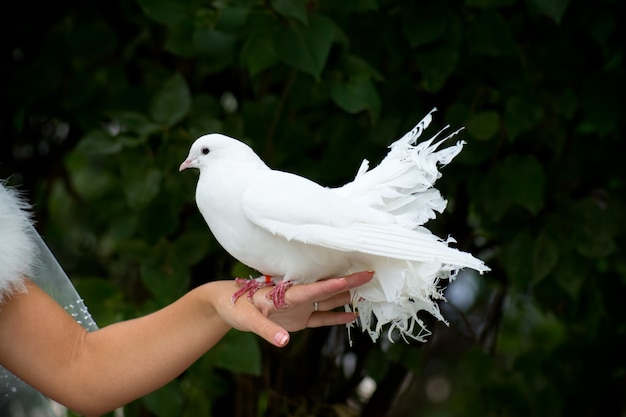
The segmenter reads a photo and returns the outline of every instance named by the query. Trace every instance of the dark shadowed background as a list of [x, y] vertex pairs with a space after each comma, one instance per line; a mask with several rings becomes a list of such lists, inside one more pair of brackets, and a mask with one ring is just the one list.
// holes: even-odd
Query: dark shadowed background
[[100, 326], [150, 312], [170, 302], [201, 282], [249, 274], [217, 245], [194, 205], [196, 173], [176, 171], [196, 136], [218, 131], [247, 141], [272, 167], [299, 173], [330, 187], [350, 181], [364, 157], [375, 164], [386, 154], [386, 146], [407, 131], [433, 107], [438, 107], [432, 134], [445, 125], [464, 126], [465, 149], [444, 171], [437, 185], [449, 202], [446, 212], [426, 225], [441, 237], [455, 236], [458, 247], [484, 259], [493, 270], [484, 276], [463, 273], [447, 290], [449, 303], [441, 306], [451, 325], [435, 324], [428, 344], [376, 343], [354, 330], [350, 348], [344, 327], [299, 332], [286, 349], [277, 350], [253, 335], [233, 332], [172, 384], [126, 407], [126, 416], [423, 416], [623, 416], [626, 411], [626, 260], [621, 249], [625, 243], [624, 92], [624, 3], [620, 0], [428, 0], [132, 0], [44, 2], [23, 0], [5, 3], [0, 14], [0, 176], [23, 190], [33, 203], [38, 228], [82, 294]]

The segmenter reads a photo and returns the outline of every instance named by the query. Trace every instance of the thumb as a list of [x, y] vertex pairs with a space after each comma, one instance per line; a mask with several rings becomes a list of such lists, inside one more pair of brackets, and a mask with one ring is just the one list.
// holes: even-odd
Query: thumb
[[290, 334], [283, 328], [267, 318], [260, 314], [257, 319], [259, 322], [251, 324], [251, 330], [258, 335], [270, 343], [278, 347], [284, 347], [290, 341]]

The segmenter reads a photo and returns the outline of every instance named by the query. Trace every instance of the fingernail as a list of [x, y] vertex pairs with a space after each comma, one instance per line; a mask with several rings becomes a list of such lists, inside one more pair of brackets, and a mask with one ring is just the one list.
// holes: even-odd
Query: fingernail
[[285, 332], [279, 332], [275, 334], [275, 340], [279, 346], [283, 346], [286, 344], [289, 339], [289, 334]]

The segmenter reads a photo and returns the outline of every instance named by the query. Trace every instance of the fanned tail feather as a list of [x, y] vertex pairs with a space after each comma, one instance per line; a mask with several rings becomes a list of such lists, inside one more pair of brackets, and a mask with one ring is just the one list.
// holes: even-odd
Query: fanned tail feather
[[441, 177], [438, 167], [448, 164], [462, 149], [465, 142], [459, 140], [455, 145], [436, 151], [440, 145], [457, 134], [459, 130], [452, 132], [441, 140], [437, 140], [448, 127], [444, 128], [428, 140], [415, 145], [417, 140], [432, 121], [432, 113], [437, 109], [433, 110], [421, 120], [412, 130], [390, 145], [390, 152], [375, 168], [368, 170], [369, 164], [367, 160], [362, 162], [354, 181], [334, 190], [343, 196], [360, 200], [371, 207], [393, 214], [402, 226], [412, 229], [435, 217], [435, 212], [443, 212], [447, 203], [433, 186], [436, 180]]
[[387, 326], [387, 336], [392, 342], [394, 333], [398, 333], [403, 339], [410, 338], [424, 343], [430, 332], [418, 313], [425, 311], [437, 319], [447, 324], [440, 312], [438, 304], [438, 300], [445, 300], [439, 282], [443, 279], [453, 281], [461, 267], [453, 265], [439, 263], [435, 261], [428, 263], [382, 260], [375, 268], [376, 272], [375, 279], [371, 282], [352, 291], [353, 303], [354, 308], [358, 311], [363, 331], [367, 331], [373, 341], [377, 340], [383, 328]]
[[[455, 136], [461, 129], [444, 136], [447, 126], [425, 141], [415, 144], [432, 121], [433, 108], [414, 128], [392, 144], [389, 152], [379, 165], [369, 171], [369, 161], [363, 161], [354, 181], [336, 190], [342, 196], [359, 200], [373, 208], [393, 215], [401, 229], [387, 228], [384, 238], [378, 232], [374, 237], [375, 226], [357, 226], [361, 239], [358, 249], [379, 257], [375, 265], [370, 265], [376, 272], [374, 279], [369, 283], [352, 291], [353, 306], [359, 313], [363, 330], [367, 332], [375, 342], [386, 325], [389, 339], [393, 341], [392, 335], [397, 332], [404, 340], [408, 337], [423, 342], [430, 333], [424, 322], [417, 314], [424, 310], [439, 320], [445, 322], [437, 302], [445, 299], [438, 283], [444, 278], [452, 282], [461, 268], [469, 267], [481, 273], [490, 270], [482, 261], [469, 254], [447, 246], [453, 239], [442, 241], [421, 225], [444, 210], [447, 203], [433, 184], [442, 176], [438, 168], [448, 164], [462, 149], [465, 141], [458, 141], [453, 145], [439, 150], [443, 142]], [[349, 232], [344, 234], [344, 239], [355, 239]]]

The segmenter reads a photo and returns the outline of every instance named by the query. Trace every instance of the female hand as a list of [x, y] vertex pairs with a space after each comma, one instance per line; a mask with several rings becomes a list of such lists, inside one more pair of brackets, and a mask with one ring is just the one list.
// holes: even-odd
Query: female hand
[[[245, 297], [241, 297], [233, 305], [230, 296], [237, 289], [233, 281], [220, 281], [230, 283], [229, 288], [230, 292], [227, 297], [217, 297], [216, 308], [219, 315], [231, 326], [239, 330], [254, 332], [276, 346], [281, 347], [286, 345], [289, 340], [289, 331], [295, 331], [310, 327], [315, 327], [337, 325], [349, 323], [356, 319], [357, 315], [351, 312], [337, 312], [331, 310], [351, 303], [349, 290], [369, 282], [372, 278], [374, 272], [359, 272], [344, 277], [328, 279], [309, 284], [294, 285], [285, 292], [286, 309], [276, 310], [272, 301], [265, 297], [271, 288], [263, 288], [255, 293], [251, 302]], [[315, 301], [319, 310], [315, 311]]]

